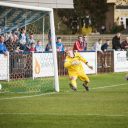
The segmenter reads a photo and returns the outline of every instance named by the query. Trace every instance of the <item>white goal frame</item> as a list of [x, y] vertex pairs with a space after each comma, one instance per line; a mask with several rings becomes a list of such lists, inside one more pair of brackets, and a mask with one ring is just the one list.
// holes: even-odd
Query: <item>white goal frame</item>
[[54, 78], [55, 82], [54, 83], [54, 87], [56, 92], [59, 92], [59, 82], [58, 71], [57, 56], [56, 48], [55, 35], [55, 31], [54, 20], [53, 9], [51, 8], [38, 7], [34, 6], [23, 5], [15, 4], [8, 3], [4, 2], [0, 2], [0, 6], [10, 7], [15, 8], [23, 9], [27, 9], [39, 11], [48, 12], [48, 13], [50, 17], [50, 23], [51, 35], [52, 43], [53, 55], [54, 69]]

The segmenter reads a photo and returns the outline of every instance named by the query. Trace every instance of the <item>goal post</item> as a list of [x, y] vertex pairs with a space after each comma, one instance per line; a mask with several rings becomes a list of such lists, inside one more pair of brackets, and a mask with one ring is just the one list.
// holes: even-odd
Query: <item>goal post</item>
[[[25, 5], [21, 5], [8, 3], [4, 2], [0, 2], [0, 6], [12, 8], [21, 9], [28, 10], [39, 11], [46, 12], [46, 16], [48, 13], [49, 17], [50, 27], [49, 29], [51, 30], [51, 34], [52, 50], [53, 59], [54, 69], [54, 88], [56, 92], [59, 92], [59, 83], [58, 70], [57, 57], [56, 44], [55, 33], [54, 18], [53, 9], [51, 8], [38, 7]], [[23, 24], [19, 27], [24, 27], [29, 24], [29, 19], [27, 24], [25, 20], [24, 26]], [[40, 34], [44, 36], [44, 21], [43, 23], [42, 21], [43, 25], [43, 32]], [[15, 26], [19, 26], [17, 25], [19, 24], [15, 25]], [[42, 38], [44, 41], [44, 37]]]
[[53, 56], [54, 60], [53, 58], [54, 62], [54, 68], [55, 82], [55, 91], [59, 92], [59, 84], [58, 71], [57, 57], [57, 53], [56, 50], [57, 52], [56, 47], [56, 46], [55, 42], [56, 44], [55, 39], [55, 32], [54, 19], [53, 10], [49, 12], [50, 14], [50, 22], [51, 32], [52, 44], [53, 52]]

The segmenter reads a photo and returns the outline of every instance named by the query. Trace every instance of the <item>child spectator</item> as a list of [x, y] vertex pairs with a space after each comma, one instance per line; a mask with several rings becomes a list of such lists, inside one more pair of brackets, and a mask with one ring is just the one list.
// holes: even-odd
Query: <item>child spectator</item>
[[35, 48], [36, 52], [43, 52], [44, 50], [43, 49], [42, 42], [43, 41], [39, 40], [36, 45]]
[[31, 52], [35, 52], [36, 51], [35, 48], [35, 44], [33, 43], [32, 42], [29, 50]]

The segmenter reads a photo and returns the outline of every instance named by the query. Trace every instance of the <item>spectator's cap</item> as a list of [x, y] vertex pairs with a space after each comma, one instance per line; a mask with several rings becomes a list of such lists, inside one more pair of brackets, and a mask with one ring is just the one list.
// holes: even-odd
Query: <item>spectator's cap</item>
[[61, 37], [57, 37], [57, 41], [59, 39], [61, 39]]

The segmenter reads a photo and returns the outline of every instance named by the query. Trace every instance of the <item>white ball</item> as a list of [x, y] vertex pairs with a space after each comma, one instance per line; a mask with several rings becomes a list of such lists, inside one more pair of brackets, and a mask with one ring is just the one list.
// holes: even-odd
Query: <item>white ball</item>
[[2, 85], [0, 83], [0, 91], [2, 89]]

